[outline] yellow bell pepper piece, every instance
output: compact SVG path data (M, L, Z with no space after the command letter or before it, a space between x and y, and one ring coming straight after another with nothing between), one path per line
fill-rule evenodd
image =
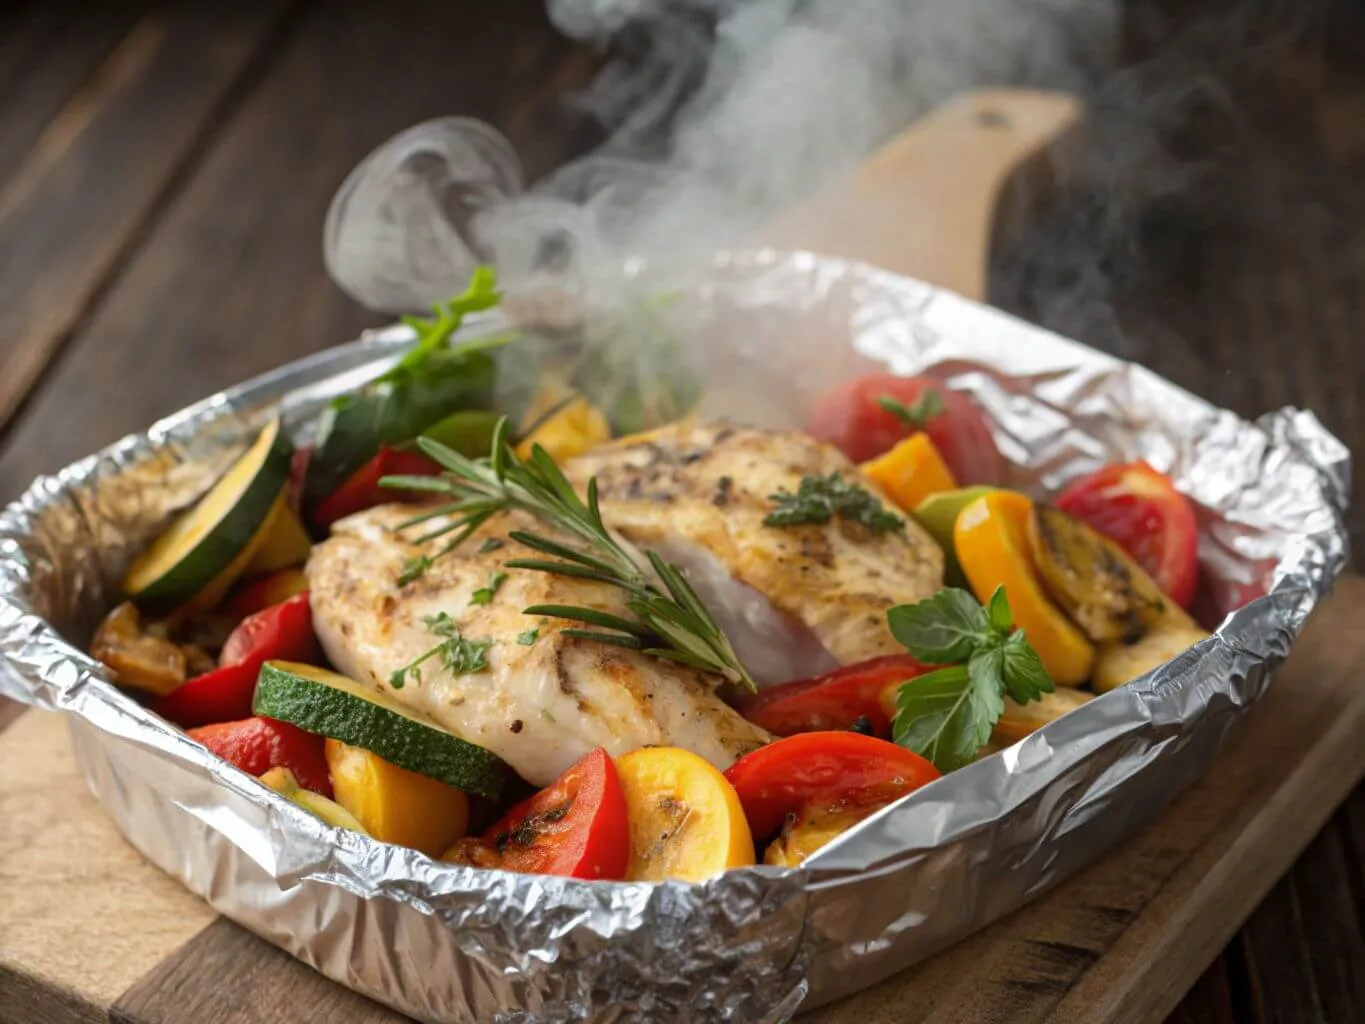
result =
M558 463L587 451L611 438L611 428L604 415L581 395L570 401L534 429L516 448L517 455L523 459L529 458L533 445L539 444ZM572 393L562 385L550 385L542 389L531 404L525 419L528 424L533 423Z
M464 792L431 778L397 767L367 750L328 738L325 750L336 801L356 818L370 835L380 840L412 848L435 857L466 833L469 816L469 798Z
M301 566L307 561L311 547L311 541L304 527L286 501L278 504L272 511L267 522L265 537L246 567L245 576L269 573L288 568Z
M908 512L918 508L927 497L933 494L957 489L958 485L945 461L928 434L921 432L899 442L887 453L862 465L862 472L883 490L899 507Z
M1016 626L1024 633L1057 685L1078 686L1086 682L1095 658L1095 646L1044 593L1031 560L1026 531L1032 503L1024 494L1004 490L988 493L964 507L954 526L954 548L963 570L977 598L985 604L999 585L1004 587Z
M735 790L720 772L701 756L683 749L659 747L636 750L614 759L626 800L633 849L626 880L639 881L703 881L731 868L755 864L755 851L747 820Z
M359 821L348 811L332 800L320 794L300 787L292 772L286 767L276 766L259 777L260 781L286 798L334 827L344 828L359 832L365 832Z

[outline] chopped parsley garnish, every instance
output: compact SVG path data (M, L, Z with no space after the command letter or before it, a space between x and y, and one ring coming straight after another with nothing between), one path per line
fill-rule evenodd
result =
M463 637L456 622L444 611L434 616L423 617L423 622L432 634L442 638L440 642L406 665L394 671L390 677L390 685L395 689L402 689L408 678L422 682L421 665L433 657L439 656L445 668L456 675L470 674L485 671L489 668L487 653L492 644L491 640L474 640Z
M862 525L877 533L904 529L904 520L885 509L878 499L856 483L843 480L836 471L826 477L814 476L803 477L795 494L782 490L768 497L776 506L764 519L764 525L780 527L799 525L828 523L836 516Z
M470 599L470 605L486 605L490 604L496 592L507 577L507 573L502 571L495 571L490 575L487 585L474 591Z
M516 642L522 646L532 646L536 641L538 637L538 629L534 628L522 632L517 635Z
M890 395L883 395L878 398L878 404L886 411L891 413L908 426L921 428L934 418L944 412L946 407L942 394L936 388L927 388L908 406Z

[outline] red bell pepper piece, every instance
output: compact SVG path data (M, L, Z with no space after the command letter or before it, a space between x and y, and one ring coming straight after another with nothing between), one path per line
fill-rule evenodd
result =
M435 476L442 472L442 466L420 452L382 447L377 454L357 470L334 492L319 502L313 513L313 522L323 530L342 518L378 505L404 499L403 492L380 486L379 481L385 476Z
M153 708L162 716L183 726L196 726L242 719L250 716L257 677L261 666L266 660L312 661L317 653L317 642L313 631L307 591L246 618L229 637L220 656L220 668L185 682L160 700Z
M254 777L258 777L274 767L288 767L302 787L330 798L333 794L324 748L324 737L306 732L289 723L260 716L254 716L238 721L222 722L189 730L188 735L205 746L213 753Z

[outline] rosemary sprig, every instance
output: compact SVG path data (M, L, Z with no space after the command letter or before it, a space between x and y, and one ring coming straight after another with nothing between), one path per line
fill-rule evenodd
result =
M509 534L511 539L547 557L509 560L505 567L541 571L596 581L623 589L633 620L585 607L553 605L526 608L527 614L555 617L595 626L598 630L572 630L565 633L633 648L724 676L729 682L756 689L726 636L679 570L652 552L646 552L652 573L646 572L614 539L602 521L595 478L588 483L585 503L546 451L536 444L527 460L518 457L508 442L508 423L504 417L495 429L489 458L471 459L427 438L418 439L420 448L447 471L442 477L385 477L382 486L448 495L452 501L400 524L399 530L444 516L450 520L424 535L422 541L454 534L426 564L455 548L495 512L511 508L520 509L572 536L582 547L519 530Z

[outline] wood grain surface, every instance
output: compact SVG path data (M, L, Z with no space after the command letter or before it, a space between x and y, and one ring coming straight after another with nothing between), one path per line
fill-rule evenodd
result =
M371 322L327 282L317 255L325 200L359 156L390 134L426 116L458 112L485 117L512 137L533 176L586 148L596 131L557 98L587 81L601 56L555 36L536 0L487 5L453 2L232 4L46 4L0 4L0 494L11 498L31 479L197 397L292 356L332 343ZM1061 201L993 254L991 301L1099 347L1136 359L1211 400L1249 416L1289 402L1311 407L1353 448L1365 441L1365 357L1359 351L1365 320L1365 20L1359 3L1306 0L1292 5L1265 0L1133 0L1127 6L1122 68L1085 94L1091 132L1066 154ZM1348 1022L1365 1019L1365 790L1357 790L1172 1015L1173 1022ZM266 960L283 954L234 933ZM52 1019L81 1019L58 997ZM1365 539L1365 514L1350 517L1355 540Z

